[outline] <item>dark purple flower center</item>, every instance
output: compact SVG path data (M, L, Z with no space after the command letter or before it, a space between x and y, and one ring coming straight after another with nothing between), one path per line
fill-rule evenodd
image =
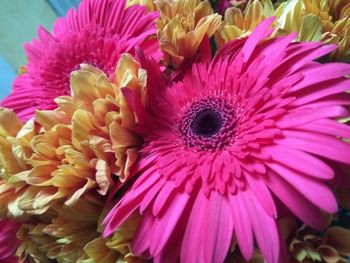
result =
M207 137L211 137L221 129L223 123L221 117L220 112L218 112L212 109L205 109L202 111L197 113L193 120L192 121L191 128L193 133L199 136Z
M233 139L235 132L235 127L236 121L233 106L224 99L222 98L205 98L193 103L187 108L185 110L179 125L179 130L187 146L199 148L203 150L223 148L226 145Z

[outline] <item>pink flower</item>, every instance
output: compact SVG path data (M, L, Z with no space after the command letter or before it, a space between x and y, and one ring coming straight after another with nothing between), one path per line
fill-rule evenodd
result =
M52 34L41 27L38 30L39 39L25 45L25 49L28 57L27 73L20 76L15 80L12 93L2 102L2 106L14 109L22 119L27 119L33 116L35 109L54 109L56 105L53 100L59 96L70 94L69 78L71 72L79 68L80 63L87 63L99 68L109 74L113 73L121 53L128 52L133 53L134 47L137 45L144 49L146 53L159 57L161 52L155 39L149 39L149 36L156 32L154 20L159 16L156 12L148 13L144 7L137 5L132 6L126 9L125 0L83 0L77 10L71 9L65 18L60 18L55 22Z
M261 23L248 39L232 42L219 51L211 63L198 63L178 82L163 90L159 90L160 82L154 80L149 66L143 63L149 74L148 90L152 93L150 106L144 110L131 90L123 90L130 104L137 111L145 141L140 158L133 172L138 177L132 187L109 213L105 220L105 236L112 234L131 214L139 212L143 217L132 241L132 252L147 258L153 257L155 262L219 262L223 262L235 235L242 253L247 260L252 257L254 238L268 263L278 262L283 253L276 221L279 215L276 199L306 224L316 228L322 225L322 211L332 213L337 210L337 201L326 182L335 176L330 162L350 163L350 145L336 137L350 137L350 127L339 123L334 119L349 116L346 108L350 103L350 95L344 92L350 87L350 80L342 76L350 73L350 65L339 63L319 64L313 60L334 50L335 46L324 46L320 43L292 43L297 34L262 41L273 32L269 28L274 18L270 18Z
M13 263L18 262L18 258L14 255L20 243L16 236L17 231L19 228L19 224L9 219L0 219L0 262L9 263Z

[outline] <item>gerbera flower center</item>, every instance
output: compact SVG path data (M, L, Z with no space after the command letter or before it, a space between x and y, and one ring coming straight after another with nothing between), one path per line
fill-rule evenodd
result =
M220 130L222 126L222 121L220 113L211 109L206 109L201 112L198 112L193 121L192 122L191 128L194 134L205 137L210 137L212 136Z
M205 98L195 102L185 109L180 122L178 128L186 145L189 147L195 147L203 150L210 149L215 149L222 148L230 142L234 137L236 120L233 105L223 98L217 98Z

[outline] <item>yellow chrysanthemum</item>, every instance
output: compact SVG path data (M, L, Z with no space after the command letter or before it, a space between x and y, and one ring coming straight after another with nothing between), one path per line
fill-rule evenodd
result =
M17 235L22 243L17 250L17 256L21 259L27 259L31 262L41 263L50 262L50 260L54 260L60 263L69 263L73 262L82 263L90 263L101 262L105 263L128 262L143 262L140 258L131 254L130 249L130 242L139 222L137 215L129 220L119 228L117 232L110 238L103 238L101 233L102 231L101 222L105 213L102 208L104 204L96 195L88 195L78 200L76 204L69 206L56 205L42 215L33 216L23 221Z
M237 7L233 7L226 9L225 14L224 21L222 25L215 35L215 39L218 46L219 47L232 40L248 36L256 27L258 24L268 17L273 16L275 11L271 0L255 0L249 2L244 11Z
M146 73L131 56L124 54L120 60L116 70L115 80L112 84L105 74L99 70L87 65L82 65L82 69L73 73L71 77L72 96L61 97L57 99L58 109L51 111L37 111L36 116L37 126L32 119L23 126L11 111L3 109L0 113L0 164L2 168L2 181L0 181L0 203L1 213L17 217L26 212L32 214L41 214L49 208L50 204L62 199L66 205L72 205L83 195L93 189L103 196L119 181L124 181L128 174L129 168L135 161L137 157L137 148L142 141L130 131L135 122L135 115L128 107L120 88L127 87L140 97L145 103Z
M294 32L299 32L299 40L304 41L322 41L328 44L337 44L338 48L331 56L332 59L350 59L350 3L346 0L315 0L311 1L299 0L290 0L281 4L276 11L278 18L277 24L283 34Z
M31 145L31 141L38 133L39 129L32 119L25 124L21 123L15 114L11 110L0 108L0 166L1 170L0 189L0 217L13 217L17 218L23 215L25 210L28 214L40 214L44 212L48 209L50 200L60 197L57 191L54 187L49 187L43 188L25 183L32 168L28 163L28 159L32 156L33 152Z
M113 263L117 262L118 263L124 262L131 263L139 263L144 262L141 257L134 256L131 252L131 245L130 245L133 236L139 223L140 219L139 215L136 214L127 221L109 238L104 238L100 236L87 244L84 249L87 255L88 255L88 259L82 263L96 262Z
M71 207L59 205L52 207L47 212L42 215L35 216L23 221L17 235L22 242L21 246L17 250L17 256L22 259L29 258L34 262L49 262L49 260L55 260L63 263L80 262L88 257L83 249L86 244L98 236L97 227L97 221L102 209L102 204L89 200L81 198L75 205Z
M157 22L158 34L160 45L164 53L164 60L169 66L175 69L179 68L182 65L194 58L200 45L205 37L206 36L211 37L221 24L221 16L217 14L214 14L210 4L207 0L203 1L199 0L158 0L154 2L160 12L160 18Z
M0 108L0 217L11 216L22 222L18 235L22 243L16 253L22 259L27 258L31 262L48 262L52 259L58 262L94 262L91 243L96 240L110 251L117 262L137 262L138 258L130 254L130 241L134 229L125 226L110 239L103 239L101 235L101 223L107 193L114 185L124 181L128 175L129 169L137 157L137 148L142 141L132 131L136 121L134 114L129 108L120 88L126 87L134 92L142 102L146 104L146 73L130 55L124 54L117 65L113 83L109 80L103 72L85 64L71 76L72 95L57 98L58 109L50 111L38 111L35 118L23 124L11 110ZM132 221L134 228L138 225Z

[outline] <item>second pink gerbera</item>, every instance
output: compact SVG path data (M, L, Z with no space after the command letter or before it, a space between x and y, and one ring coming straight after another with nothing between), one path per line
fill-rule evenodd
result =
M113 73L117 62L121 54L125 52L133 53L135 46L140 46L149 54L157 57L161 54L157 41L148 38L156 32L154 20L159 16L156 12L147 13L146 8L138 5L126 8L126 0L83 0L77 10L71 9L65 18L59 18L54 25L52 34L40 27L38 31L39 39L25 45L25 49L28 57L27 73L20 76L15 80L12 93L2 101L1 106L13 109L21 118L25 120L33 116L35 110L52 109L57 107L53 100L59 96L71 94L69 83L70 73L79 68L80 63L86 63L94 66L102 70L107 74Z
M20 226L20 224L16 222L9 219L0 219L0 262L5 263L18 263L19 261L17 257L15 255L17 249L21 242L17 239L16 234Z
M133 173L139 176L133 186L105 219L106 228L104 233L107 237L135 212L140 212L142 219L133 239L132 252L147 258L154 258L154 262L179 262L188 263L223 262L235 237L242 253L246 259L251 258L255 239L266 261L270 263L278 262L281 257L280 239L276 221L279 214L276 199L306 224L316 228L322 225L322 211L331 213L337 211L337 202L326 182L335 176L330 162L350 163L350 145L338 138L350 136L350 128L334 119L349 116L345 106L350 105L350 95L344 92L350 87L350 81L343 76L350 73L350 66L342 63L319 64L313 60L332 51L335 46L324 46L320 43L293 43L296 34L260 42L271 34L270 26L273 21L269 19L262 23L246 41L233 42L220 51L211 63L196 63L181 81L151 96L151 103L149 109L142 109L130 90L124 90L131 106L137 111L145 141L141 156ZM153 81L150 68L148 90L155 93L160 84Z

